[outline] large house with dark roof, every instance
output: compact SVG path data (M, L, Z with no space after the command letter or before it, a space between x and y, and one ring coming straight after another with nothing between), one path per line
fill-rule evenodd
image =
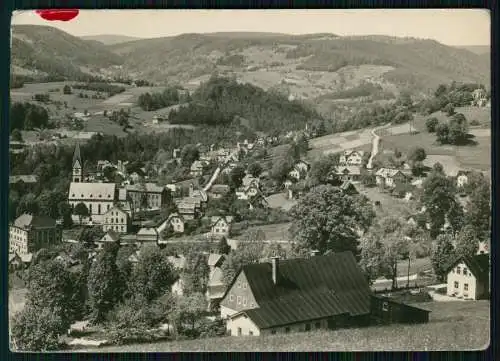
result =
M386 302L376 303L367 281L351 252L344 252L320 256L316 256L306 259L297 259L279 260L276 256L271 262L250 264L243 266L230 284L220 303L221 317L227 321L226 326L231 335L259 335L327 328L335 328L351 325L367 325L373 320L374 307L384 307L380 312L390 312L391 306ZM402 322L425 322L428 318L428 311L409 306L417 316L406 317ZM392 300L392 304L398 304Z
M490 257L488 253L484 253L469 257L459 257L453 260L448 267L447 278L447 295L459 298L475 300L488 298L490 291Z
M37 216L25 213L17 218L9 227L9 252L21 255L29 254L35 252L40 249L61 242L61 231L57 226L55 220L47 216Z

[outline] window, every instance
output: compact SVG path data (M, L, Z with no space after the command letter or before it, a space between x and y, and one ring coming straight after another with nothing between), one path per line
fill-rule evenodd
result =
M468 291L468 284L466 283L464 283L464 291Z
M243 283L243 288L246 289L247 288L247 284L245 283Z
M238 331L238 336L241 336L242 334L242 329L239 327L238 326L237 333Z
M243 305L246 306L247 304L247 298L245 297L243 297Z
M237 296L237 304L241 304L241 296Z
M307 323L306 325L305 323L305 331L310 331L311 329L311 324Z
M467 276L468 272L467 268L465 266L463 270L463 275Z
M462 273L461 272L460 273L461 269L460 267L457 267L457 274L458 274Z
M98 204L98 214L101 214L101 204Z
M234 295L231 294L229 298L230 301L233 301L234 299Z
M382 310L384 311L388 311L389 307L389 306L388 302L383 302L382 306Z
M253 336L253 331L249 331L249 335L252 336Z
M315 328L317 329L321 328L321 323L320 322L316 322L315 324Z
M241 284L239 281L237 284L238 289L239 288L241 288Z
M110 205L108 203L107 208L108 211L110 209Z
M454 288L459 288L459 283L460 282L456 281L454 283Z
M124 226L121 226L121 230L124 231Z
M274 334L272 335L276 334L276 330L272 329L274 330L271 330L271 334Z
M285 333L289 333L290 331L290 327L286 327L285 329Z

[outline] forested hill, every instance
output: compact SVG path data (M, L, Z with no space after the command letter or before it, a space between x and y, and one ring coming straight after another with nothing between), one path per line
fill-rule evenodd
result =
M170 112L169 122L179 124L196 124L217 125L223 123L228 123L240 122L243 117L246 121L244 125L254 131L263 131L267 132L304 129L306 124L322 120L321 116L312 108L300 101L290 100L278 93L264 90L251 84L242 84L233 79L214 76L200 86L193 94L190 103Z
M53 27L29 25L12 25L12 48L11 65L13 74L45 79L66 78L73 80L87 79L91 76L99 76L100 69L122 64L121 58L107 49L106 45L93 41L86 41Z

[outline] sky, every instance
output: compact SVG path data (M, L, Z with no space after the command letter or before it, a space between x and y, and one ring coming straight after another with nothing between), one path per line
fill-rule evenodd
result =
M78 17L69 22L50 22L42 19L32 11L15 11L12 17L12 24L51 25L76 36L109 34L145 38L172 36L187 33L232 32L273 32L293 34L330 33L341 35L383 35L432 39L447 45L457 46L464 45L490 45L490 14L487 10L471 9L394 9L390 10L380 9L368 10L87 10L81 11Z

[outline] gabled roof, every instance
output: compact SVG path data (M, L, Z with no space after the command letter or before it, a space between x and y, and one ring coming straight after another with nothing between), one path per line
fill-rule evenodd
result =
M110 214L112 212L118 211L125 214L126 215L128 214L120 207L122 206L115 205L112 207L103 214L105 215Z
M182 220L184 220L184 219L181 214L177 213L179 212L175 212L173 213L172 213L168 216L167 221L168 221L174 218L178 218Z
M228 185L220 184L214 184L209 190L209 192L217 194L225 194L229 192L230 191L230 187Z
M272 268L271 263L256 263L243 266L228 288L229 291L239 274L243 271L258 305L264 307L265 302L271 304L261 312L278 313L280 308L277 299L288 295L292 298L283 299L283 308L287 302L293 304L288 306L292 315L295 311L297 319L303 316L298 310L305 307L293 303L300 302L315 302L308 298L307 294L312 294L313 291L325 297L325 302L337 305L339 299L346 306L340 311L355 314L369 312L369 298L371 291L364 275L351 252L343 252L303 259L279 260L279 280L278 285L274 284L272 278ZM335 291L332 295L329 291Z
M213 272L208 282L207 286L211 287L220 286L224 286L223 279L223 273L221 268L220 267L216 267ZM220 295L223 296L223 295L224 294Z
M336 174L342 175L343 174L348 174L359 175L361 174L360 167L358 166L342 166L338 168Z
M212 216L211 218L211 222L212 226L215 226L221 219L225 221L227 224L231 224L233 220L234 217L232 216Z
M220 254L212 253L210 253L207 260L208 264L210 267L214 267L221 263L224 259L224 256Z
M120 238L119 234L112 230L108 230L106 233L113 242L117 242ZM106 237L104 236L100 239L102 240Z
M154 227L144 227L140 229L137 234L137 238L142 237L158 237L158 233Z
M13 184L23 181L21 182L28 183L37 183L38 181L38 177L35 175L18 175L14 176L10 176L9 179L9 184Z
M350 150L344 150L344 153L343 153L345 157L348 157L353 154L357 154L362 157L363 156L365 152L364 151Z
M24 254L20 254L19 257L20 257L22 262L25 263L30 263L32 261L33 255L32 253L28 253Z
M56 221L48 216L36 216L29 214L25 213L18 217L14 222L14 226L20 228L32 227L35 228L41 228L56 227Z
M240 272L244 272L257 303L269 301L293 291L299 291L308 292L315 289L324 288L334 290L338 293L354 290L359 290L370 293L370 288L361 270L357 265L356 260L351 252L342 252L321 256L317 256L309 258L301 258L282 260L279 261L279 272L280 282L276 286L272 280L272 267L270 262L248 264L242 267ZM237 277L232 280L234 282Z
M391 178L395 176L396 174L400 173L405 176L407 175L399 169L387 168L380 168L375 174L384 178Z
M75 163L78 162L78 166L82 167L83 164L81 159L79 142L77 142L75 148L74 154L73 156L72 165L75 166Z
M341 190L345 192L346 191L350 190L354 190L354 191L358 192L355 186L349 181L344 181L340 187Z
M69 199L72 200L84 199L109 200L113 200L115 197L116 183L97 183L75 182L70 183L69 195Z
M16 259L18 259L20 262L21 260L20 256L16 253L9 253L8 257L8 261L9 263L15 260Z
M446 272L448 272L458 264L458 263L463 262L467 265L472 274L478 279L487 280L489 276L490 268L490 255L488 253L475 255L471 257L465 257L459 256L452 260L446 268Z

